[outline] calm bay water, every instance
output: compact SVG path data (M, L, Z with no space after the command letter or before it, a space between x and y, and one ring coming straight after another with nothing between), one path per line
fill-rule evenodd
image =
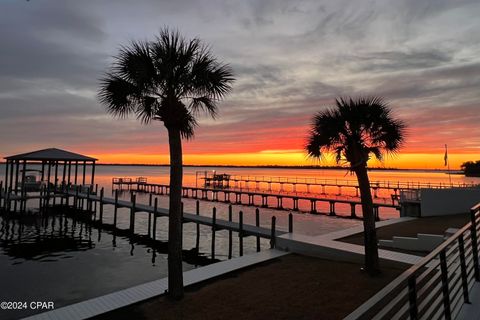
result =
M166 254L161 249L153 248L146 243L99 228L71 217L60 214L43 217L36 215L19 218L0 217L0 290L1 301L54 301L57 307L97 296L166 276ZM312 178L332 180L356 180L345 170L292 169L264 168L198 168L186 167L184 171L184 185L201 186L204 181L197 178L207 171L242 176L302 178ZM97 166L95 182L105 189L105 196L112 196L112 177L147 177L148 182L168 184L169 167L125 166ZM467 178L462 175L449 175L439 172L403 171L374 171L369 173L372 181L439 183L467 184L480 182L480 178ZM294 215L294 231L302 234L317 235L358 225L362 221L299 213ZM287 230L288 212L271 209L260 209L262 226L269 227L272 215L276 216L279 229ZM201 215L210 215L215 206L218 219L227 219L228 205L223 203L200 201ZM216 235L216 257L222 260L228 257L228 231L219 231ZM210 254L211 229L201 225L199 253L207 258ZM188 250L195 248L196 228L194 224L185 224L183 249ZM243 210L245 223L255 224L255 207L234 205L234 220L238 220L238 211ZM142 235L148 234L148 214L138 213L135 222L135 232ZM155 238L166 242L168 233L167 218L159 218ZM118 228L127 229L129 222L128 210L120 209L118 216ZM0 319L13 319L33 312L0 311ZM249 237L244 240L245 254L255 252L255 238ZM399 213L394 209L380 209L381 219L397 217ZM105 205L104 222L113 223L113 208ZM195 199L184 199L185 211L195 212ZM159 207L168 207L168 196L158 196ZM340 214L348 215L350 207L338 205L337 209ZM146 194L138 193L137 202L147 203L149 198ZM330 197L338 193L338 188L331 187L326 190ZM234 236L234 256L238 256L238 238ZM344 189L341 196L353 196L354 190ZM4 180L5 166L0 164L0 180ZM312 187L309 191L314 194L320 192L320 187ZM295 192L306 193L305 187L298 186ZM389 192L385 191L378 195L388 200ZM299 205L301 210L308 211L307 203ZM267 249L270 243L262 240L262 248ZM196 267L186 262L183 270ZM280 186L273 184L272 191L279 192ZM284 192L292 192L291 186L285 186ZM121 195L126 199L130 198L127 192ZM327 211L326 207L318 206L319 210ZM242 188L255 186L243 184ZM283 205L290 206L285 200ZM37 203L28 204L33 207Z

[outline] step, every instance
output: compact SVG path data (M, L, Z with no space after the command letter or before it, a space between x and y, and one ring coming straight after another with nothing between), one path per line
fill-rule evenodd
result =
M416 238L414 237L409 237L395 236L390 240L379 240L379 245L381 246L406 250L415 251L431 251L434 249L444 241L444 237L440 235L427 234L423 234L419 233Z

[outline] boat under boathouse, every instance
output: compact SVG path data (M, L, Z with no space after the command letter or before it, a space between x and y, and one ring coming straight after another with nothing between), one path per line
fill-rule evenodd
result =
M4 207L10 207L10 200L14 200L14 209L16 212L17 202L20 202L20 209L25 210L26 200L31 199L39 198L40 202L44 196L49 198L51 192L55 193L60 188L64 186L71 186L86 185L93 186L95 177L95 164L97 159L87 156L55 148L50 148L41 150L5 157L6 163L5 178L2 184L0 181L0 196L3 192L4 201ZM46 190L47 194L43 195L41 190Z

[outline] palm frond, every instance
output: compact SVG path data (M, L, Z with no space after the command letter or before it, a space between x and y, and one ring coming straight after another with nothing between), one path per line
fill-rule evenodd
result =
M320 136L315 134L312 129L311 135L309 134L305 148L307 152L307 155L312 158L316 158L320 159L324 156L321 150L324 143L320 140Z
M383 160L383 153L392 154L398 151L405 139L405 125L403 121L393 118L390 108L383 98L371 96L357 98L343 97L335 99L335 107L325 109L314 116L306 146L307 153L311 156L318 157L323 153L330 152L334 154L337 163L344 157L353 167L361 163L366 164L369 158L369 154L373 154L379 160Z
M221 99L230 92L234 81L233 73L231 68L229 65L220 63L213 57L206 46L200 48L198 53L192 63L190 83L190 90L193 94L208 96L214 99Z
M217 106L215 100L214 100L207 96L203 96L199 97L194 97L191 99L190 108L191 109L193 114L196 115L201 111L205 112L213 118L215 119L217 115Z
M371 153L380 161L384 160L383 159L383 156L381 148L377 146L374 146L366 148L366 150L369 154Z
M98 97L101 103L105 105L108 113L123 118L134 112L136 108L135 98L138 94L138 88L122 78L108 72L105 77L101 79L100 88L98 93Z
M182 138L184 138L188 140L193 139L194 135L195 128L196 128L198 124L194 116L189 112L187 112L182 120L182 123L180 127L180 131Z
M121 47L119 54L116 58L113 68L113 73L135 85L145 91L149 91L155 84L156 72L150 52L150 47L148 42L142 42L138 41L130 43L130 46L125 46Z
M147 124L149 123L157 117L158 109L159 106L157 98L149 96L146 96L142 97L141 102L137 107L135 111L136 116L143 124Z

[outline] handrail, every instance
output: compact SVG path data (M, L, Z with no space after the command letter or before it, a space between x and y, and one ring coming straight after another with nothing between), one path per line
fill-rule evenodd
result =
M312 178L304 177L306 178L275 176L253 176L233 175L229 175L229 181L257 182L264 183L289 184L303 184L318 185L333 184L338 185L339 183L346 187L358 187L358 182L355 180ZM370 182L372 188L408 189L433 188L464 187L473 187L478 186L478 184L472 183L463 183L459 182L455 183L447 183L441 182L437 183L425 182L414 182L408 181L404 182L398 181L379 180ZM200 177L200 179L205 180L213 179L213 175L208 174L206 177ZM218 177L221 174L214 174Z
M442 291L438 294L443 294L444 311L449 319L451 310L450 305L453 301L450 301L450 296L449 287L452 288L456 285L449 285L446 251L450 247L456 242L458 242L460 253L459 252L461 269L465 268L464 236L470 235L472 240L472 248L471 252L474 272L474 280L479 281L479 276L477 233L476 220L480 215L480 202L471 208L471 221L464 226L417 263L404 272L362 305L355 310L345 318L346 320L361 319L368 319L374 317L380 309L388 307L390 302L397 296L392 294L407 287L408 298L403 306L409 310L411 318L418 318L418 302L416 276L421 271L435 260L440 259L440 269L442 281ZM464 301L468 301L468 283L467 279L463 275L457 278L457 283L462 281L461 286L463 286Z
M480 202L478 203L469 210L473 211L479 211L480 209Z

